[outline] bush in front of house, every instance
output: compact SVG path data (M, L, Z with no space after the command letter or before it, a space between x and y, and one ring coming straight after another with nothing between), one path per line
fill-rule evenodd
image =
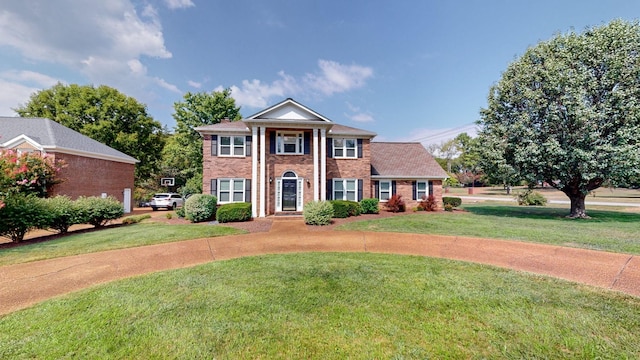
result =
M14 194L5 197L2 202L4 206L0 207L0 235L9 238L13 242L19 242L23 240L26 233L31 230L38 229L47 228L50 223L51 219L49 212L44 200L33 195Z
M194 194L187 199L184 204L184 210L185 218L193 223L202 222L215 219L216 213L217 199L215 196L207 194Z
M361 210L360 205L358 202L343 200L332 200L330 202L334 209L334 213L333 218L346 218L352 216L357 216L361 214Z
M516 195L516 199L519 205L526 206L544 206L547 204L547 200L541 193L528 189L524 193L520 193Z
M305 204L303 213L304 219L306 224L311 225L329 225L334 215L334 206L328 201L313 201Z
M436 211L438 206L434 195L431 195L427 196L423 195L420 202L419 201L418 210L421 211Z
M59 195L52 198L49 198L45 200L50 216L50 221L48 228L53 229L62 234L67 233L70 226L82 223L82 215L79 206L67 196Z
M123 219L122 220L122 224L128 225L132 224L136 224L142 221L143 220L151 218L151 215L147 214L142 214L144 215L130 216ZM167 213L168 216L171 213Z
M386 206L387 210L395 213L398 212L405 212L406 210L406 206L404 200L403 200L401 195L395 194L389 198L386 204Z
M75 203L79 210L80 218L80 223L85 223L90 224L97 228L105 226L110 220L118 219L124 215L124 209L122 204L118 200L111 196L105 198L93 196L89 197L79 197L75 202Z
M449 205L451 205L452 208L455 208L461 205L462 201L462 199L458 197L443 197L443 202L444 206Z
M216 219L221 223L232 222L240 222L247 221L251 220L251 203L232 203L230 204L226 204L217 209L216 215Z
M361 210L363 214L378 214L379 212L379 200L375 198L368 198L360 200L360 204Z

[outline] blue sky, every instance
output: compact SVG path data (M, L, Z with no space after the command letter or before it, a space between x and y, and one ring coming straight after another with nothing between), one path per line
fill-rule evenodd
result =
M147 105L150 116L173 129L172 106L187 92L208 92L230 87L244 117L291 97L338 123L377 132L379 141L422 141L426 144L439 143L461 131L473 132L473 124L486 101L488 91L508 65L528 48L559 33L600 25L617 18L636 20L640 15L640 1L634 0L476 0L400 1L210 0L32 0L26 1L0 0L0 116L14 116L12 108L25 103L34 91L48 88L56 83L109 85Z

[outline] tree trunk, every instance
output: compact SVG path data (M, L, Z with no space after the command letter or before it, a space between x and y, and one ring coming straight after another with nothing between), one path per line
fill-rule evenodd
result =
M580 192L572 194L566 194L570 198L571 206L571 212L568 218L589 218L586 213L585 203L585 199L586 195Z

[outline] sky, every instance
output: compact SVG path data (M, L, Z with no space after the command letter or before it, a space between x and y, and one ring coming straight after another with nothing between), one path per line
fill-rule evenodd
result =
M337 123L376 132L376 141L419 141L426 145L438 144L462 132L475 135L475 123L492 85L499 81L503 71L528 48L559 34L605 24L614 19L636 20L640 15L640 0L424 0L420 1L342 0L46 0L0 0L0 116L17 116L12 109L27 103L31 94L56 84L109 85L147 105L149 115L173 131L173 106L188 92L210 92L230 88L242 115L246 117L290 97Z

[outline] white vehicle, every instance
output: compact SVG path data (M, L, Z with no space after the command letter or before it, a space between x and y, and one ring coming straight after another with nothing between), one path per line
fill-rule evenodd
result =
M183 207L183 199L181 195L176 193L156 193L153 197L149 203L149 205L155 212L159 208L165 208L168 210L172 210L178 207Z

